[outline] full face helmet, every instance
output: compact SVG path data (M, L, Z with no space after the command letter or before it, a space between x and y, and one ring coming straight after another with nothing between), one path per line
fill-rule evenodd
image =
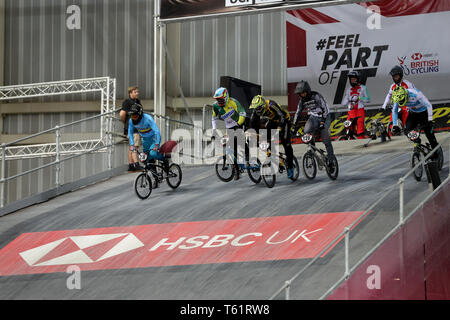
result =
M227 103L229 98L228 90L226 88L222 87L221 87L216 90L214 95L213 98L216 99L217 102L220 107L224 107Z
M402 107L406 105L408 98L408 92L404 87L400 86L396 86L394 90L393 89L392 99L393 103L398 103L400 107Z
M257 115L261 115L263 113L267 106L266 101L263 96L259 95L257 95L252 99L251 104L249 108L254 110L254 111Z

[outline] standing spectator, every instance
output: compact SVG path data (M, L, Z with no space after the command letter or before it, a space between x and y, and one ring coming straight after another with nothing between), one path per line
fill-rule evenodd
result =
M124 125L124 135L128 136L129 118L129 113L131 106L135 104L142 105L139 99L139 92L138 87L134 86L128 87L128 99L124 100L122 104L122 107L120 111L120 118ZM136 171L140 170L140 166L138 160L138 156L136 148L130 148L128 152L128 162L129 164L128 171ZM135 147L139 147L141 142L141 138L136 128L135 127L133 132L134 144Z

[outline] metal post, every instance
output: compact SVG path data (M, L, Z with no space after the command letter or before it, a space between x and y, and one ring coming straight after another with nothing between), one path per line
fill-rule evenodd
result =
M155 0L154 3L154 48L153 52L154 56L154 90L153 94L154 98L154 110L153 110L155 114L161 114L158 110L158 87L159 83L158 78L158 73L159 69L158 67L159 59L158 55L159 51L158 49L159 33L159 31L160 33L158 21L159 23L159 0Z
M103 115L105 108L104 97L106 94L103 89L101 92L101 112ZM100 133L100 139L103 140L104 122L104 120L102 116L100 119L100 126L101 130ZM109 82L108 80L108 84L109 86ZM108 95L107 98L108 100Z
M111 114L109 114L108 119L108 135L107 144L109 145L108 150L108 170L111 170L112 168L113 149L114 144L113 141L112 128L113 124L112 123L113 115Z
M159 78L159 114L162 116L166 116L166 112L164 103L165 103L165 85L163 81L164 79L164 49L162 44L164 40L163 36L164 34L164 26L158 19L159 23ZM160 120L160 126L162 126L163 118L161 117Z
M166 117L165 120L165 141L168 141L170 138L170 117Z
M193 119L189 111L189 106L182 90L178 75L177 76L176 70L169 51L166 42L162 39L161 47L162 46L164 46L166 55L167 56L167 60L169 63L169 69L172 71L174 79L176 79L176 84L180 93L182 101L183 101L185 108L187 116L190 120L190 121L193 125L194 123Z
M204 104L202 110L202 132L205 133L205 126L206 106L208 105Z
M109 139L111 145L110 148L110 152L109 167L110 171L113 167L113 159L115 144L115 139L113 134L115 127L114 118L114 114L110 112L109 117L110 121L109 126L109 130L110 134ZM112 92L111 96L112 102L112 107L110 111L115 111L116 109L116 78L112 79Z
M5 194L6 182L5 178L6 168L6 148L5 144L2 144L2 162L1 177L0 184L1 182L0 198L1 196L0 204L3 209L4 206L6 201L5 200Z
M404 181L406 181L402 178L400 178L399 181L400 186L399 195L399 200L400 204L399 211L399 225L403 225L404 219Z
M289 280L285 282L286 287L285 290L285 298L286 300L290 300L290 291L291 281Z
M349 236L350 228L346 227L345 228L345 278L348 279L349 275L349 269L350 271L349 264Z
M59 126L57 126L55 127L56 131L56 157L55 161L56 165L56 177L55 181L57 189L60 185L60 130Z

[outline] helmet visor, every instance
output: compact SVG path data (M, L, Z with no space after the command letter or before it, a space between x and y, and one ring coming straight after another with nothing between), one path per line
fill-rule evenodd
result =
M394 103L397 103L402 107L406 105L408 98L408 96L407 91L400 87L397 87L394 92L393 95L392 99Z
M216 100L219 106L223 107L225 104L225 98L221 97L220 98L216 98Z
M262 105L258 106L255 108L255 113L260 116L263 112L264 108L264 106Z
M406 95L404 95L400 97L398 101L399 106L403 107L404 106L405 106L407 102L407 98Z

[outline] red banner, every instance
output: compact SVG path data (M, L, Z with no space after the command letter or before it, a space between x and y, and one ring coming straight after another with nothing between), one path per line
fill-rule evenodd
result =
M350 224L360 216L363 212L312 214L227 220L190 222L76 230L54 231L23 234L0 250L0 276L8 275L65 272L68 266L76 265L82 270L93 270L116 269L237 262L313 258L319 253Z

